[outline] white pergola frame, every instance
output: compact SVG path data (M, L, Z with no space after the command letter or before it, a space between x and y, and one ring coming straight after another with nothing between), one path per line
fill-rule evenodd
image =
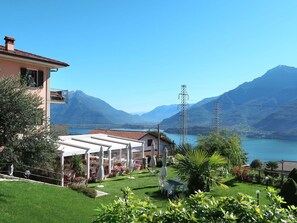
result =
M112 136L103 134L86 134L84 135L76 135L60 136L57 142L58 146L57 153L61 159L60 163L61 165L61 186L64 186L64 158L67 157L77 155L86 155L87 159L87 180L90 176L90 154L99 152L101 147L103 148L103 151L108 151L109 172L110 174L112 169L111 164L111 150L120 150L120 160L122 157L122 150L125 149L128 151L129 144L132 148L132 155L134 151L135 152L142 152L142 158L145 158L144 153L144 142L142 141L125 138ZM129 154L127 151L127 161L130 159Z

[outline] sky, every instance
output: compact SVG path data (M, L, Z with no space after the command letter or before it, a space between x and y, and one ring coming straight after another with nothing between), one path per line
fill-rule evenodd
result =
M51 87L57 89L81 90L87 94L102 99L117 109L132 113L149 111L158 106L181 103L178 97L182 85L186 85L190 103L195 103L205 98L217 96L235 88L239 85L261 76L268 70L280 65L297 66L297 1L293 0L280 1L270 0L158 0L57 0L13 0L7 1L1 0L0 45L4 45L4 36L15 37L15 48L65 62L71 65L66 68L62 68L51 76Z

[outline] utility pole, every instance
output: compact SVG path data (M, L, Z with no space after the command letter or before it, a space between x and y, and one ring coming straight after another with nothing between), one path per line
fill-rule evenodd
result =
M179 93L178 98L179 100L180 98L181 102L179 106L180 113L180 144L183 145L187 143L187 113L188 107L187 100L189 100L189 96L187 93L186 85L181 85L181 93Z

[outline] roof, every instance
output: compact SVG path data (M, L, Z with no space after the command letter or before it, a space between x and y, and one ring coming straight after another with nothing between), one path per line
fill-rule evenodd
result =
M159 137L158 136L152 133L143 131L137 131L119 130L113 130L99 129L95 129L88 133L91 134L105 134L107 135L120 137L132 139L137 140L141 140L144 136L149 135L155 138ZM162 137L161 136L161 140L170 144L173 143L169 141Z
M103 134L115 136L126 138L137 140L139 140L144 137L144 136L148 134L147 132L134 131L118 130L114 130L98 129L94 129L96 130L92 130L89 134Z
M85 154L87 150L90 153L96 153L100 151L101 147L103 148L103 151L107 151L108 149L112 150L127 149L127 145L131 145L132 152L140 152L142 148L143 142L129 139L125 138L117 138L102 134L87 134L85 135L75 135L59 136L59 140L57 141L58 147L57 151L63 153L63 156L71 156L81 154Z
M4 46L0 46L0 56L3 55L7 57L17 58L24 59L29 59L29 60L41 62L46 63L53 65L55 66L53 67L66 67L70 65L67 63L52 59L34 54L19 50L15 49L13 51L7 50L6 49Z

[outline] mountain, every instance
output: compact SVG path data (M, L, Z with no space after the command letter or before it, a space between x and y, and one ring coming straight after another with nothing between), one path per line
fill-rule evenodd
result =
M156 108L149 112L142 114L140 117L144 120L148 122L157 123L161 122L164 119L172 116L177 113L178 113L178 105L176 104L172 104L174 105L164 105L156 107Z
M284 115L284 113L289 113L288 108L293 106L297 99L297 69L293 67L283 66L278 66L268 71L262 76L253 80L253 81L244 83L234 89L223 94L215 100L219 103L219 114L221 127L234 129L240 131L268 130L273 127L273 131L284 131L291 119L290 115ZM194 106L188 111L188 126L191 127L198 126L211 128L213 124L214 114L214 101L211 101L205 104ZM173 127L179 127L179 113L167 119L163 120L160 126ZM278 124L272 124L273 117L275 121L288 123L280 127Z
M136 115L132 115L120 110L117 110L102 100L88 95L81 91L70 91L69 94L69 102L66 104L51 104L51 122L55 124L103 124L110 125L115 124L138 123L143 122L140 117Z
M274 132L278 132L295 133L297 130L297 118L296 114L297 108L297 99L289 103L282 107L281 107L274 112L263 119L259 122L254 125L257 129Z
M191 106L192 109L208 103L216 100L218 97L208 97L210 98L206 98L196 103Z

